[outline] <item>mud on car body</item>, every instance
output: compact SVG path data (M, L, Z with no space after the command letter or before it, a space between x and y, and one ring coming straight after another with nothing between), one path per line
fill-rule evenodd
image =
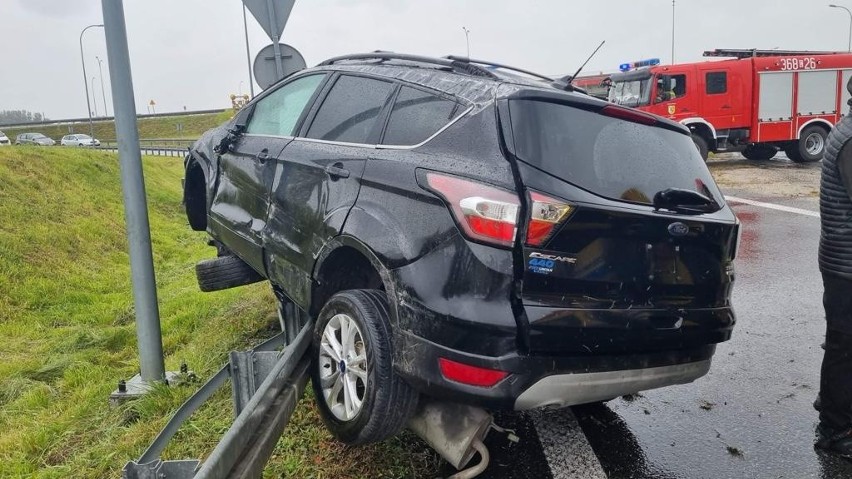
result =
M260 95L228 123L203 135L186 158L185 202L191 227L206 231L255 276L267 278L278 292L316 319L312 377L320 412L333 433L348 444L379 440L397 432L413 412L420 395L499 409L525 409L595 402L646 389L693 381L707 372L717 344L730 338L735 319L730 300L738 224L683 127L665 119L602 102L560 84L501 72L464 61L376 53L337 58L290 76Z

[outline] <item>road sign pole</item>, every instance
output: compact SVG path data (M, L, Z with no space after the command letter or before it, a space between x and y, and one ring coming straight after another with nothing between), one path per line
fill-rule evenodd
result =
M116 129L131 267L131 273L141 374L141 379L146 382L163 381L165 377L161 333L145 190L137 126L134 96L123 5L123 0L102 0L103 17L104 21Z
M272 37L274 48L276 68L278 77L277 80L283 79L284 74L280 46L280 35L273 35ZM270 27L270 31L274 31L278 24L276 16L275 8L273 4L274 0L267 0L267 8Z

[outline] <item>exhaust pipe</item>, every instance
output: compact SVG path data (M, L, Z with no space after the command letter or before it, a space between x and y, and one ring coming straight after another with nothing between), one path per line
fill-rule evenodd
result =
M461 404L428 401L421 405L414 417L409 420L408 427L425 441L449 463L460 470L468 464L476 452L480 452L481 462L472 468L460 472L451 477L457 479L470 479L482 473L488 465L489 459L488 451L482 442L490 429L493 419L491 415L483 409Z

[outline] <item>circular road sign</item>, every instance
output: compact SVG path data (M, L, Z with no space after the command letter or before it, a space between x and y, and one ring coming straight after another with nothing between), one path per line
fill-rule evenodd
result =
M305 61L302 55L294 48L285 44L279 44L281 55L281 59L283 75L279 77L276 65L274 45L271 44L262 49L255 58L253 65L253 70L256 82L264 90L281 79L306 67Z

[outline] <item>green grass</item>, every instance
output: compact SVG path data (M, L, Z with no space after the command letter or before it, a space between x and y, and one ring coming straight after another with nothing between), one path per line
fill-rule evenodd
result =
M189 139L197 138L206 131L225 122L232 117L233 111L228 109L221 113L217 113L194 115L184 115L138 119L139 134L141 139L159 139L163 138L176 139L182 138ZM15 136L21 133L34 132L41 133L58 141L65 135L72 133L90 133L88 122L83 123L59 123L47 126L1 127L0 128L14 143ZM95 137L102 140L112 140L116 138L114 121L93 121L94 133ZM182 124L182 129L178 132L177 125Z
M144 398L111 409L106 400L118 380L138 372L128 260L116 155L86 150L18 148L0 148L0 477L116 477L125 462L139 456L173 411L195 390L196 386L160 387ZM180 204L181 161L171 158L144 158L145 173L167 370L176 370L183 360L204 379L222 366L230 349L245 349L274 333L273 299L264 283L215 293L200 294L195 283L193 264L213 254L204 234L188 230ZM434 477L439 462L410 434L368 448L347 448L335 442L322 426L308 393L278 444L265 476L271 477ZM230 393L226 387L185 425L166 452L165 458L202 458L210 452L232 420Z

